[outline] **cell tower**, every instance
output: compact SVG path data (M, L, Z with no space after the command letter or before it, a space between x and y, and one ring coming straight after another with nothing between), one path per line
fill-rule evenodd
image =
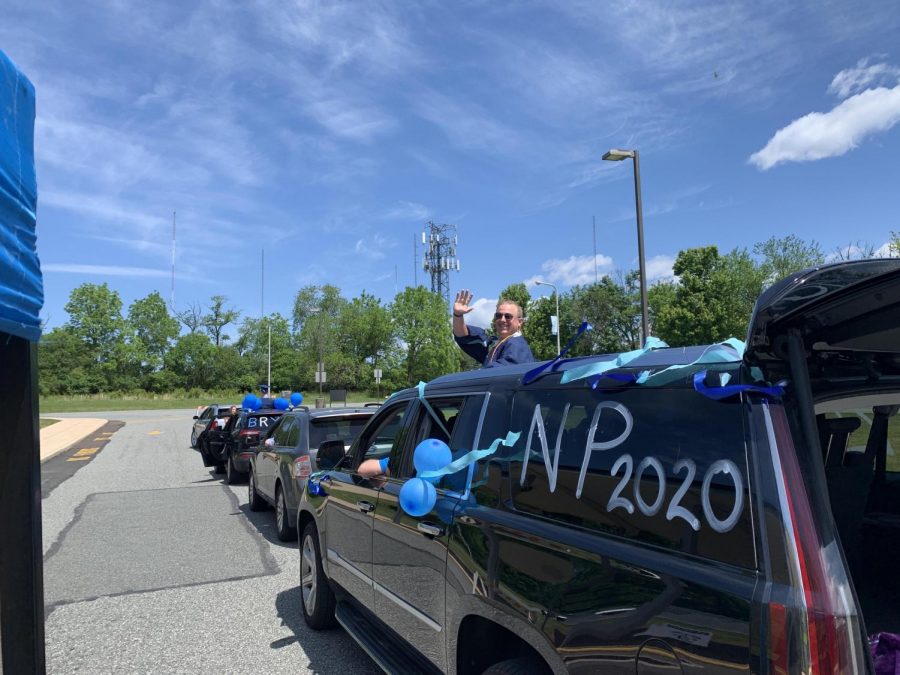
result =
M423 268L431 277L431 291L443 297L449 311L450 305L450 282L449 275L450 271L460 271L460 263L457 256L458 235L456 226L449 224L436 225L433 221L428 221L422 236L422 242L425 248Z

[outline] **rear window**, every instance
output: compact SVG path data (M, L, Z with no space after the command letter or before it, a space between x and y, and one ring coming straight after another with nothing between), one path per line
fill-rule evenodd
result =
M688 553L751 569L755 567L745 436L741 402L715 402L689 389L631 388L611 393L587 389L523 390L515 393L510 430L522 434L512 449L506 450L515 509L570 525Z
M357 415L344 417L334 416L310 418L310 448L318 448L324 441L341 440L348 445L361 431L370 417Z
M249 414L246 419L243 428L253 430L266 431L274 426L276 422L281 416L280 412L279 414Z

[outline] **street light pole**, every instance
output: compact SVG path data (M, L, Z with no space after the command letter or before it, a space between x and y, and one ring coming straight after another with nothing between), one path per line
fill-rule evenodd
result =
M644 248L642 206L640 180L639 150L626 150L612 149L602 156L602 160L613 161L621 161L629 157L633 160L637 230L639 265L642 338L641 342L642 346L649 335L649 325L646 270Z
M558 290L554 284L544 281L536 280L535 285L546 285L552 287L554 290L554 294L556 302L556 309L557 329L556 333L557 345L557 356L561 351L561 342L560 338L561 328L561 324L559 312L559 295Z

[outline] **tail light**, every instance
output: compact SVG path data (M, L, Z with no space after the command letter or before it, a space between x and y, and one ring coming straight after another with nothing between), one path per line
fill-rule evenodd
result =
M209 430L214 430L218 428L218 419L214 418L213 418L211 423L209 427Z
M769 659L771 671L775 673L810 673L814 675L831 675L866 672L865 647L851 587L837 541L824 544L817 528L806 487L783 411L777 410L773 416L766 404L765 416L780 502L795 600L791 609L776 603L769 603Z
M311 463L309 455L305 455L295 459L293 463L293 474L295 479L308 479L311 473Z
M255 430L249 430L245 429L240 431L239 434L240 439L246 444L244 445L253 446L258 445L259 441L259 432Z

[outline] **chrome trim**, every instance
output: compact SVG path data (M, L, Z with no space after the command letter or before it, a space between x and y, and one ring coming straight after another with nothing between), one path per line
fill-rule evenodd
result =
M418 609L375 581L374 586L375 591L379 592L397 605L411 614L431 628L439 633L443 627Z
M374 584L372 578L367 575L343 558L334 550L329 548L327 551L327 559L342 567L368 585Z

